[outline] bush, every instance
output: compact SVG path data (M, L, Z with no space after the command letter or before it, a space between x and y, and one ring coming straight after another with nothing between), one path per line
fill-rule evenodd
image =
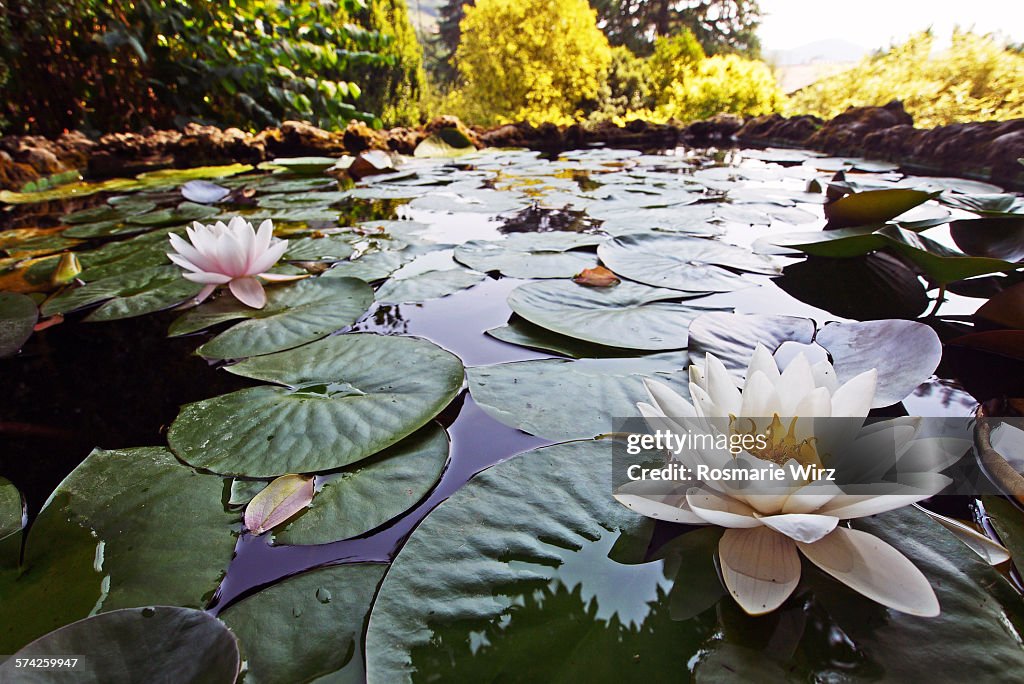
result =
M195 121L251 128L273 125L287 118L304 119L324 127L342 127L353 117L373 122L380 113L395 119L414 118L407 103L416 101L422 82L421 61L403 0L353 0L289 3L272 0L235 0L230 3L212 3L201 0L80 0L74 3L55 3L48 0L9 0L0 20L0 76L3 88L0 116L8 121L10 131L55 134L64 129L83 127L95 131L133 129L149 124L161 127Z
M731 113L747 116L753 116L770 113L779 109L782 104L784 97L770 68L761 61L748 59L734 55L718 55L702 60L688 67L662 93L655 114L655 120L675 119L685 121L704 119L719 113Z
M854 69L825 78L791 96L788 109L793 114L811 113L829 119L851 106L882 105L894 99L901 100L918 125L925 127L972 120L1000 120L1024 117L1024 55L1012 47L1003 46L990 36L982 36L970 32L954 31L950 50L935 55L933 35L926 30L885 52L864 58Z
M590 120L615 120L627 117L629 113L649 109L654 106L650 70L648 61L636 56L625 46L612 47L611 57L606 80L601 84L595 103L588 108Z
M475 7L467 7L461 26L462 41L455 55L463 85L447 99L447 106L462 117L477 123L499 123L516 120L565 123L582 116L582 105L596 98L611 61L611 50L605 37L596 24L596 16L585 0L479 0Z

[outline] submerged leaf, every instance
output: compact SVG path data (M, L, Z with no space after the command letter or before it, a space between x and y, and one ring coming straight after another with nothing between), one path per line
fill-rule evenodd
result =
M289 474L277 478L271 482L251 500L245 510L244 520L247 530L256 535L261 535L285 521L309 505L314 496L314 481L312 476Z

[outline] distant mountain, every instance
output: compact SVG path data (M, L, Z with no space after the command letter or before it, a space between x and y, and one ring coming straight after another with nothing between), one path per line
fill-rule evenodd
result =
M871 51L864 47L848 41L837 40L821 40L813 42L791 49L766 52L766 57L772 62L779 66L784 66L817 63L842 63L855 62L859 60Z

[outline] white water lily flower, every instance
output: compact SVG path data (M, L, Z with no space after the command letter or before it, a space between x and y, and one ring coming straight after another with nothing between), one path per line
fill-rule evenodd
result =
M205 286L197 296L197 302L203 301L220 285L227 284L232 294L245 305L259 309L266 305L266 295L258 277L270 282L290 281L302 277L267 273L286 252L288 241L273 239L273 224L269 219L262 222L257 233L250 222L236 216L226 225L222 222L207 226L197 222L186 231L191 244L176 234L169 235L171 245L175 252L167 255L171 261L185 269L184 277L192 282L201 283Z
M893 488L899 494L849 494L825 479L794 480L790 465L820 464L817 436L813 434L813 417L865 418L872 406L878 371L869 370L840 385L833 367L826 361L811 365L801 353L781 372L768 349L758 344L747 369L745 386L741 392L720 360L708 353L703 370L691 365L691 403L660 382L644 380L651 400L637 405L651 427L662 430L680 424L672 418L691 419L701 425L738 426L753 418L772 419L768 447L734 453L700 449L684 456L691 467L700 461L712 467L785 469L771 494L718 481L690 483L667 494L663 482L633 481L619 488L614 496L624 505L648 517L680 523L717 525L726 528L718 548L723 580L730 593L747 613L757 616L775 610L794 592L800 578L800 553L822 570L867 597L896 610L919 616L938 616L940 607L932 587L917 567L894 547L869 533L839 525L840 521L868 516L903 507L939 493L951 480L934 472L916 473L909 484ZM889 430L889 449L903 450L916 429L899 422ZM876 439L879 431L865 428L865 439ZM779 417L794 417L786 428ZM795 417L810 417L801 426ZM861 424L860 420L835 422Z

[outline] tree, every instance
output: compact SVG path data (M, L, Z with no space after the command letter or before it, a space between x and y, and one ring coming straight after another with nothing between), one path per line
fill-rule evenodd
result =
M493 120L565 121L576 117L581 104L596 97L611 60L611 51L607 40L597 26L595 13L584 0L479 0L475 7L467 7L465 17L461 24L462 40L456 54L459 71L464 83L461 93L464 102L479 112L478 121Z
M465 16L465 6L471 6L475 4L475 0L449 0L438 10L438 27L436 35L428 41L427 47L430 57L428 67L435 82L449 85L455 83L458 73L457 68L454 62L457 49L461 40L461 32L460 25Z
M655 38L674 35L685 28L690 30L708 55L734 53L756 58L761 50L756 32L759 25L760 11L757 0L591 0L598 12L601 26L613 45L625 45L640 56L652 54Z

